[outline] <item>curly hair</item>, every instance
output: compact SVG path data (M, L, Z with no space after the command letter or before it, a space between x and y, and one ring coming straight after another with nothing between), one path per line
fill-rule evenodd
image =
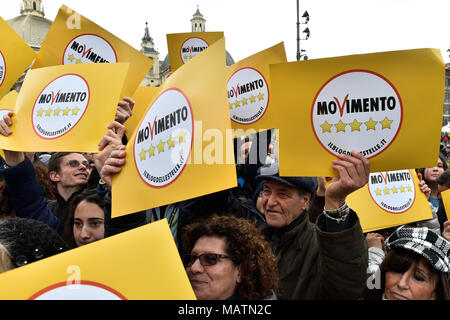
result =
M239 267L241 276L241 283L238 283L235 292L239 299L250 300L264 299L278 293L278 285L277 262L270 245L264 238L254 224L245 219L232 216L221 216L213 215L212 217L204 221L191 224L183 228L181 236L182 243L187 252L191 252L198 239L203 236L210 236L226 238L226 253L233 256L232 262Z

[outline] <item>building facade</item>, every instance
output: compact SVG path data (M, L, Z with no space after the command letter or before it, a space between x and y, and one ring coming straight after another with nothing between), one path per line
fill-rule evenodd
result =
M154 63L152 68L146 76L144 80L142 81L141 86L159 86L170 74L170 63L168 54L163 61L159 61L159 53L155 49L153 40L150 35L148 27L148 22L146 25L140 51L148 57L153 60ZM197 10L194 14L191 20L191 32L206 32L206 20L197 7ZM231 55L226 51L226 65L229 66L235 63Z
M450 121L450 63L445 65L445 92L444 101L443 120L443 126L447 125Z

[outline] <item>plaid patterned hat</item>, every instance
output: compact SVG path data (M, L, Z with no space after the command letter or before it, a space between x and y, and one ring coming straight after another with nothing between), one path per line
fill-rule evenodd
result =
M412 251L420 255L424 258L436 269L447 274L450 278L450 243L445 239L429 229L425 227L415 227L403 226L399 228L386 239L385 244L386 250L389 251L393 248L401 248Z

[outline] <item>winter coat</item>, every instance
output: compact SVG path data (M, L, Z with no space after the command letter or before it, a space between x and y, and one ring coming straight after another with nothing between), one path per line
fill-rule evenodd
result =
M355 212L350 210L349 217L350 227L340 232L327 232L327 219L323 214L318 217L316 225L312 223L305 217L295 226L291 230L284 233L274 246L274 252L278 261L278 271L280 278L280 286L281 294L278 299L357 299L362 298L364 294L367 275L368 258L367 249L360 224ZM267 227L263 232L270 237L272 229ZM301 215L306 216L305 212Z

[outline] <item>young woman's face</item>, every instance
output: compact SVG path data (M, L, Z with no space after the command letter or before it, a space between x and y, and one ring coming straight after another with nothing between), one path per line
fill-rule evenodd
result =
M436 182L437 178L445 171L444 169L444 165L441 159L438 159L438 162L436 166L435 167L425 168L424 173L424 178L429 182Z
M104 210L95 203L88 202L84 200L78 204L74 213L74 218L73 233L76 245L81 246L104 238Z
M412 263L409 269L403 273L397 272L391 270L386 273L385 284L385 298L389 300L432 300L436 299L435 292L437 285L438 278L437 275L433 274L424 259L420 259L419 262Z

